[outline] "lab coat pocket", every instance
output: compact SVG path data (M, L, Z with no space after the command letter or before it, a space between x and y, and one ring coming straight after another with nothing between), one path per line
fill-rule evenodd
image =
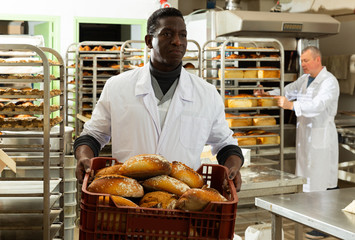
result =
M326 144L327 140L326 137L326 133L325 128L312 128L311 131L311 143L313 148L318 149L322 149L326 148Z
M206 143L208 136L208 123L207 119L199 117L187 116L181 116L180 137L180 141L183 146L187 148L198 148L202 146Z

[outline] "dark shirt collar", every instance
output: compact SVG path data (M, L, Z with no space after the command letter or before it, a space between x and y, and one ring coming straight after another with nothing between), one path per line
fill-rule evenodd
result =
M163 72L153 67L152 63L150 61L150 72L155 78L158 82L161 89L164 95L167 92L175 81L177 79L178 79L181 73L182 65L182 63L180 63L178 67L174 70L169 72Z

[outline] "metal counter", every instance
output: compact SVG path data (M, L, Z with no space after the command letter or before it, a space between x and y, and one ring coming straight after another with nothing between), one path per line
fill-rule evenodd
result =
M335 237L348 240L355 240L355 215L341 210L351 203L355 198L355 188L343 188L345 189L305 193L291 194L279 196L272 196L256 198L255 202L256 206L260 207L267 210L273 214L272 239L281 239L282 220L281 217L284 217L296 222L321 231L331 235ZM297 239L302 239L302 236L299 234Z

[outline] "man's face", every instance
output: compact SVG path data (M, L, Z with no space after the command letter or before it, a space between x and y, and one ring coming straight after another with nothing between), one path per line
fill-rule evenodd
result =
M175 69L181 62L184 55L186 51L187 43L187 35L186 26L182 18L178 17L167 17L159 20L159 26L154 36L149 36L148 39L147 44L149 48L152 48L152 54L151 59L153 66L159 70L164 71L171 71Z
M313 77L317 75L319 71L319 66L321 66L321 61L319 56L315 57L310 50L308 50L302 54L301 57L301 63L303 70L304 73L309 74Z

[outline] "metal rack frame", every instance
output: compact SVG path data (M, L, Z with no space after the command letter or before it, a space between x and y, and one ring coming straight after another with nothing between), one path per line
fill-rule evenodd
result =
M2 138L24 138L33 137L42 139L42 144L36 145L6 145L0 144L0 145L6 153L33 152L37 152L42 155L34 160L26 157L22 158L23 162L18 162L24 166L41 166L43 169L43 176L35 178L33 177L0 177L0 183L2 190L0 196L0 200L7 202L7 198L21 198L19 199L37 198L42 199L42 208L22 210L10 210L5 213L22 214L27 213L42 214L43 225L38 227L25 225L21 226L20 225L8 227L4 226L0 229L13 231L18 230L42 230L43 239L53 239L59 230L59 237L63 239L64 233L64 200L62 196L64 189L64 172L63 168L64 158L64 132L65 116L64 109L66 108L65 99L64 70L64 63L62 58L59 53L52 49L44 47L37 47L27 44L0 44L0 50L4 51L31 52L38 56L40 61L36 62L4 63L0 63L0 66L19 67L43 67L43 79L34 77L30 79L16 78L18 79L0 79L0 83L6 84L19 83L42 83L44 95L5 95L6 98L14 99L25 98L30 100L34 98L43 100L43 110L35 113L43 118L43 128L5 128L0 126L0 130L5 131L12 131L16 133L6 135L2 135ZM61 91L59 103L59 114L62 120L59 124L59 131L56 133L51 133L51 125L50 121L52 113L50 106L52 98L50 91L51 85L53 81L59 81ZM51 79L50 74L50 67L59 67L59 78ZM55 138L59 140L59 149L51 149L51 144L50 140ZM57 196L59 199L59 207L56 211L50 196ZM57 166L59 170L59 176L55 177L51 176L51 166ZM26 135L16 134L20 130L26 131L39 130L43 131L36 133L31 133ZM60 64L50 63L46 54L52 54ZM58 224L54 221L57 217L53 218L53 213L59 215L59 220ZM33 114L31 111L26 114ZM26 186L33 186L27 189Z
M284 51L282 43L275 39L269 38L236 38L232 37L225 39L219 39L207 41L203 46L202 54L203 58L203 67L202 71L204 79L214 84L221 94L223 101L229 97L225 95L225 91L235 91L237 95L241 91L251 91L255 89L260 89L269 90L276 87L257 87L262 83L266 82L271 83L276 83L282 95L284 94ZM242 62L254 62L259 68L261 62L275 62L279 63L279 68L274 68L280 71L280 78L270 78L266 79L258 78L234 78L230 79L225 77L225 71L228 64L237 65ZM273 126L262 127L268 129L276 129L280 131L280 142L278 151L274 151L276 156L279 154L280 160L278 163L282 172L284 168L284 163L283 159L284 151L284 109L277 107L252 107L248 108L226 108L226 112L233 111L233 112L246 111L255 111L259 114L261 110L279 110L279 114L271 116L274 117L279 118L279 125ZM226 53L275 53L279 54L279 58L247 58L226 59ZM268 147L276 147L278 146L262 145L245 146L245 147L255 149L254 157L264 158L262 151L260 149ZM253 46L245 49L237 48L226 49L228 45L241 45L239 44ZM247 129L260 129L261 127L249 126L245 127L232 128L232 130ZM256 68L238 68L238 70L259 70ZM274 48L265 48L265 46L271 43ZM215 57L220 54L220 59L211 59ZM261 99L256 97L252 98L247 98L249 99ZM275 161L270 161L270 164L275 164ZM217 73L219 69L220 75L218 78ZM261 137L263 136L256 135L255 137ZM268 70L275 70L271 68ZM265 154L269 156L271 154Z

